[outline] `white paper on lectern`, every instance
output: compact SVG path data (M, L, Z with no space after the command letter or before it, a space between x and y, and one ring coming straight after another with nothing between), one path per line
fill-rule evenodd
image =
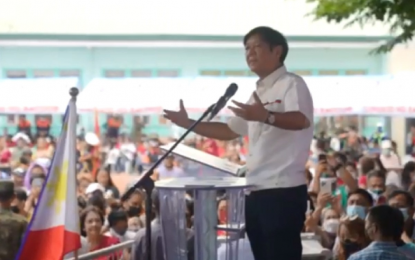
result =
M177 158L180 163L182 168L184 172L190 176L224 176L228 175L233 176L237 176L244 171L245 167L228 161L204 152L188 146L180 144L174 149L173 153ZM165 145L161 146L161 150L165 151L169 150L173 145L172 143Z

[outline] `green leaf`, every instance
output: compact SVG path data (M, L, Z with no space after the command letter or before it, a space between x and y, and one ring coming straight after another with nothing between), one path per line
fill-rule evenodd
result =
M389 26L391 34L396 35L393 39L372 51L372 53L381 53L390 52L397 44L406 43L413 39L415 31L415 0L307 0L307 2L317 4L310 14L316 20L324 20L328 22L345 23L345 27L357 24L363 26L377 22L382 22Z

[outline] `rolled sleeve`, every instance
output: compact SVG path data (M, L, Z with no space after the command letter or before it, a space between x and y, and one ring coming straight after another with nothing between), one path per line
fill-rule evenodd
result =
M298 111L305 115L309 119L313 119L313 103L311 95L305 82L302 78L298 77L291 79L290 86L285 95L284 101L285 107L285 112L293 112Z
M248 126L247 121L239 117L234 116L234 117L229 118L227 122L228 127L235 133L239 135L244 136L248 135Z

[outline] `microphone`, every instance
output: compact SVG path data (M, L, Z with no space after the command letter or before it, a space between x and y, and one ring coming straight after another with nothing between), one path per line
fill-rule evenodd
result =
M230 98L236 93L238 89L238 85L234 83L231 83L229 87L226 90L225 94L221 97L220 98L214 106L211 112L210 116L208 120L210 121L211 120L223 109Z

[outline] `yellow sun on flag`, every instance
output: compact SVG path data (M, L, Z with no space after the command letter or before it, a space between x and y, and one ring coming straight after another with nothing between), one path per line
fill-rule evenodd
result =
M53 172L53 176L50 176L50 182L47 184L47 188L50 194L49 196L48 205L50 207L54 206L55 213L59 213L61 209L61 204L65 201L66 197L68 169L68 161L64 161L61 166L58 165L54 167Z

